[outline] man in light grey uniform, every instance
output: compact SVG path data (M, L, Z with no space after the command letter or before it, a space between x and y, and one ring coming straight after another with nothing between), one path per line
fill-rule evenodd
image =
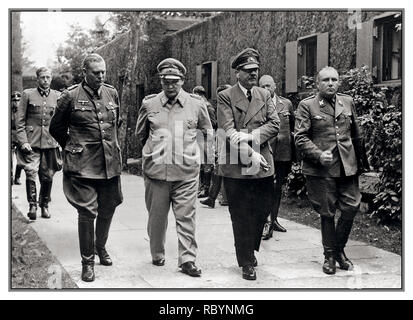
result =
M161 81L162 93L147 96L144 100L140 110L136 131L142 153L145 184L145 198L147 209L149 213L148 226L152 263L157 266L163 266L165 262L165 235L167 227L169 209L171 204L176 220L179 253L178 264L183 272L191 276L201 276L201 271L195 264L197 249L197 244L195 240L195 213L200 165L200 153L197 143L197 128L205 135L212 127L204 101L199 96L185 92L182 88L186 71L185 65L175 59L169 58L162 61L157 67Z

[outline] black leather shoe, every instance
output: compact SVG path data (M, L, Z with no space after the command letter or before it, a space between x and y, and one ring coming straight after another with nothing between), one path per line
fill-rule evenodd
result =
M243 279L248 280L256 280L256 274L255 270L253 266L245 266L243 267L242 268L242 275Z
M253 266L256 267L258 266L258 263L256 257L254 257L254 259Z
M350 271L354 269L353 263L347 258L344 252L344 250L338 251L335 258L338 264L340 269Z
M273 223L273 230L279 232L287 232L287 231L283 226L282 227L276 219Z
M100 262L101 265L107 266L111 266L113 263L110 257L105 248L97 248L96 246L95 251L95 253L98 255Z
M336 272L336 261L333 256L328 256L330 257L325 257L324 263L322 268L323 272L329 275L334 275Z
M221 201L218 203L222 206L228 206L228 201Z
M201 204L206 205L212 208L216 207L215 206L215 201L211 199L208 197L207 199L203 200L200 201Z
M82 272L81 279L86 282L92 282L95 280L94 265L95 264L83 264L82 267Z
M29 219L33 221L36 220L37 216L37 205L35 204L30 204L29 207L29 211L27 215Z
M189 262L185 262L185 263L181 265L182 272L189 275L189 276L196 277L200 277L202 272L200 271L202 270L197 267L196 267L194 262L190 261Z
M49 212L48 207L41 207L41 217L47 219L51 218L51 216Z
M165 260L166 259L162 258L157 260L152 260L152 264L156 266L164 266L165 262Z
M264 228L262 236L262 240L269 240L273 235L273 226L270 222L266 222L264 226Z

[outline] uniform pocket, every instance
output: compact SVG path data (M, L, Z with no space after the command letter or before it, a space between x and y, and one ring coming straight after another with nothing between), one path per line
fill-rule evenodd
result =
M65 171L70 172L78 173L81 169L81 163L82 165L81 159L83 150L83 146L79 145L66 145L64 151L64 162L65 166L64 167Z

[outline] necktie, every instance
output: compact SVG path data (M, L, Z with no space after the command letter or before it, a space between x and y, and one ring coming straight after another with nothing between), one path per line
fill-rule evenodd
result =
M252 90L247 90L247 98L249 101L250 103L252 98L251 91Z

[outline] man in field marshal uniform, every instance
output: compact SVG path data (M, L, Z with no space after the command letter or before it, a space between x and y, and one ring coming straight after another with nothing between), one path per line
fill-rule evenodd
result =
M120 107L118 94L115 88L105 83L106 66L102 57L97 54L90 54L83 60L83 70L85 77L81 83L73 86L64 91L58 101L58 106L50 126L50 132L64 149L63 184L64 193L69 203L77 209L78 215L78 231L81 257L82 261L82 280L89 282L95 280L94 265L95 249L102 265L108 266L112 265L112 261L105 248L113 215L116 208L123 200L120 177L122 168L120 147L118 141L118 130L120 123ZM93 224L96 217L96 230Z
M61 169L61 156L56 142L49 133L49 127L50 121L55 111L58 97L60 93L49 88L52 80L52 72L43 66L36 71L38 87L24 90L16 114L16 129L17 140L19 145L17 155L17 163L24 168L26 175L26 187L27 199L29 203L29 209L28 216L30 220L36 220L37 210L37 200L36 177L38 174L40 181L39 205L41 208L41 216L44 218L50 218L48 207L50 200L53 178L55 172Z
M198 95L186 93L182 88L186 71L185 67L179 60L168 58L159 63L157 68L160 78L162 89L161 93L147 96L143 102L140 111L136 129L140 149L142 153L145 188L145 202L149 214L147 228L150 241L150 250L153 264L162 267L165 263L165 235L167 227L169 209L171 205L176 221L176 226L178 237L178 265L183 273L196 277L201 276L201 269L195 265L197 250L197 243L195 239L195 220L198 183L198 177L200 169L200 152L196 135L200 133L202 139L208 133L212 135L212 128L205 103Z
M337 93L339 85L339 74L333 67L325 67L317 74L317 83L318 93L301 101L297 110L295 130L295 140L296 146L303 158L303 165L302 170L307 180L308 197L314 208L321 216L321 229L325 260L322 269L325 274L336 274L336 261L342 270L353 270L353 263L345 256L344 249L351 231L354 218L359 208L361 197L358 182L358 177L361 172L369 169L362 136L357 122L353 98L348 95ZM336 225L334 220L336 209L340 209L341 215Z

